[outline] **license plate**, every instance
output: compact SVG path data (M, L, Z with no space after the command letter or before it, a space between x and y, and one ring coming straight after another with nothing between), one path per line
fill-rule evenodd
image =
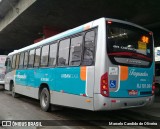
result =
M138 91L136 90L129 90L128 92L130 96L134 96L138 95Z

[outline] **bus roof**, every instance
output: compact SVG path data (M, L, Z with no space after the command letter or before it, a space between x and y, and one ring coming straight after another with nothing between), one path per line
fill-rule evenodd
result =
M151 32L151 31L141 26L131 22L121 20L117 19L109 18L105 18L107 22L108 21L112 21L120 23L126 24L137 27L138 28L142 29L146 31Z
M111 21L122 23L138 27L138 28L143 29L149 32L152 32L136 24L129 22L121 20L109 18L103 18L105 17L98 19L85 24L80 26L73 29L68 30L59 34L53 36L43 40L39 42L25 47L18 50L14 50L14 51L8 54L9 55L11 55L25 51L27 51L31 49L33 49L37 47L39 47L46 44L53 42L59 39L63 38L67 36L69 36L76 33L81 32L88 29L92 28L93 22L97 22L102 20Z
M59 34L53 36L43 40L39 42L28 46L20 49L19 50L15 50L12 52L8 54L11 55L12 55L20 52L29 50L37 47L40 46L53 42L59 39L63 38L67 36L69 36L73 34L75 34L79 32L81 32L90 28L92 28L92 22L94 21L90 22L80 26L73 29L68 30Z

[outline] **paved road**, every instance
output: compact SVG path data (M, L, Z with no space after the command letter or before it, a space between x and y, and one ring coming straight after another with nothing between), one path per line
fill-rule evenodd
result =
M111 121L118 120L133 120L131 121L140 120L145 120L147 121L155 119L157 120L159 118L155 118L138 113L128 110L111 111L101 112L95 112L83 110L67 108L63 108L62 110L55 111L49 112L51 113L45 112L44 112L40 109L39 102L39 101L23 96L19 98L13 98L9 92L0 90L0 120L56 120L58 121L53 121L57 124L55 125L60 125L62 126L46 127L28 127L25 128L27 129L47 129L45 128L54 129L52 128L61 129L78 129L99 129L103 128L112 129L151 129L157 129L160 127L154 126L104 126L105 123L93 120L107 120ZM62 120L86 120L85 122L81 121L75 121L76 125L74 126L64 125L64 121ZM17 127L0 127L3 129L17 129ZM20 127L24 129L25 127ZM88 126L83 126L86 125Z

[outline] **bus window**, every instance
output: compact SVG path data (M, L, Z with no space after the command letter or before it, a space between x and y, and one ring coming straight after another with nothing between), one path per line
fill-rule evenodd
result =
M50 54L49 59L49 66L55 66L56 64L57 50L57 45L58 47L57 43L53 43L55 44L51 44L50 47L50 52L49 56Z
M42 49L38 48L37 48L35 52L35 56L34 67L39 67L40 59L40 50Z
M24 59L24 68L26 68L28 64L28 52L25 52Z
M68 61L69 51L70 39L66 39L61 41L60 40L59 48L59 52L58 57L59 55L58 60L58 66L67 66L68 65Z
M34 50L30 50L29 56L29 60L28 67L31 68L32 68L34 63L34 59L35 49Z
M18 68L19 64L20 55L18 53L16 56L16 70Z
M8 63L6 63L6 57L8 56L4 55L0 55L0 85L4 85L5 81L4 78L5 80L6 67L4 66Z
M6 73L10 72L12 69L11 65L12 65L11 61L12 57L10 56L5 60L7 61L6 65L7 63L6 69Z
M15 69L16 63L16 55L14 55L12 59L12 69Z
M45 46L42 47L41 60L41 66L44 67L48 65L48 59L49 49L49 45Z
M24 54L25 53L21 53L20 55L19 68L20 69L24 68L23 67Z
M119 23L113 23L109 25L108 24L107 45L107 49L109 57L112 63L118 65L132 66L141 67L150 67L152 63L153 55L153 49L152 51L153 45L152 36L146 31L138 28L123 24Z
M87 32L85 36L84 52L84 55L82 65L93 65L94 61L94 57L95 45L94 39L95 37L95 32L93 31L89 31L91 32Z
M70 59L69 64L71 66L79 66L80 65L81 57L82 47L82 43L83 37L81 36L77 36L79 37L72 38L71 41L70 55Z

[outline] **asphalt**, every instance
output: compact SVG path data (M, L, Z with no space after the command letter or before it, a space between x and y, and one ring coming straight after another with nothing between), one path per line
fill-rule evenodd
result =
M155 120L160 120L160 94L159 96L155 96L155 99L153 104L149 106L142 107L136 108L136 111L134 107L132 110L132 108L128 110L130 110L140 115L148 116L149 119L151 117ZM3 91L3 86L0 85L0 91Z
M0 87L0 108L1 106L0 115L0 119L3 120L67 120L75 120L80 118L85 120L89 120L90 121L92 125L92 120L95 120L95 118L99 120L127 120L155 120L160 120L160 96L156 96L154 102L151 106L145 107L129 109L133 112L131 112L128 110L117 111L95 112L87 111L78 109L64 108L64 109L60 111L50 112L51 113L44 112L40 109L39 105L39 101L34 100L30 98L27 98L23 96L19 98L13 98L9 92L3 91ZM78 127L76 126L62 126L64 127L58 126L59 127L54 126L55 129L63 129L63 127L69 129L75 129ZM133 127L125 126L127 127L121 126L125 129L135 129L133 128L144 129L148 129L148 127L139 127L135 126L134 128ZM53 129L53 127L46 127L42 126L44 127L29 127L29 129ZM92 126L80 126L79 129L83 128L84 129L91 129L94 127ZM119 129L119 127L115 128L116 127L110 127L106 126L107 129ZM12 128L1 128L0 126L0 129L18 129L14 127ZM158 128L153 127L152 128L152 129L156 129ZM21 105L22 106L17 106L17 105ZM95 128L97 129L97 125ZM24 127L21 129L25 129ZM96 125L94 122L93 125L95 124Z
M160 120L160 96L155 96L155 99L153 104L149 106L145 107L147 106L144 107L136 108L136 110L134 109L130 109L133 111L139 113L143 115L143 114L146 115L151 116L154 118L152 119L159 120Z

